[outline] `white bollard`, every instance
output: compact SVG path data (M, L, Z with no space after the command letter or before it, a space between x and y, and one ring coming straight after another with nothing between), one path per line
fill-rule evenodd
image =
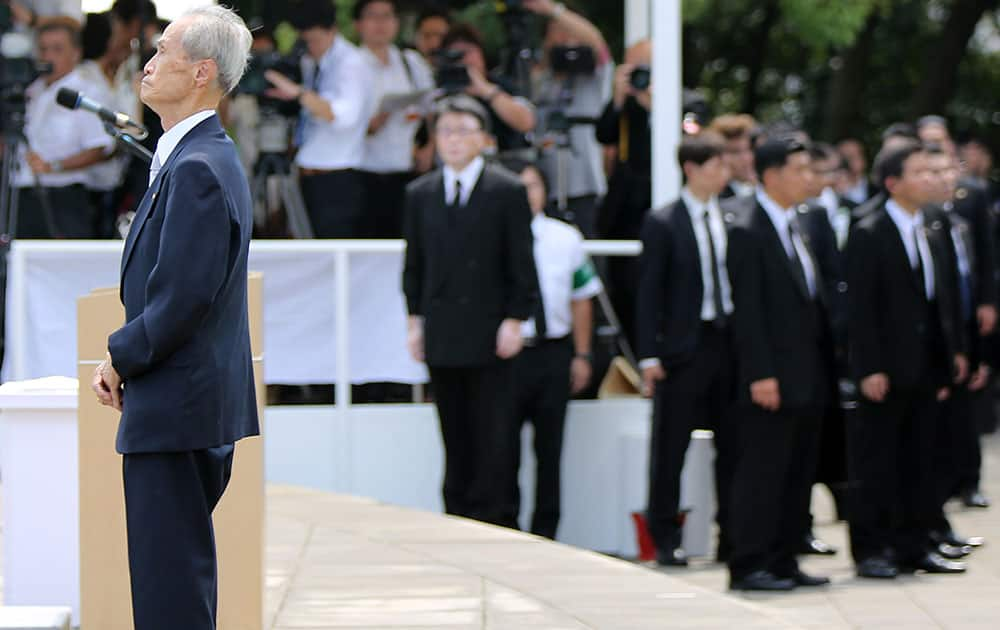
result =
M682 547L689 556L706 556L710 554L712 545L712 524L716 511L716 500L714 490L714 468L715 450L713 444L713 432L706 430L696 430L691 433L691 438L686 454L681 478L680 509L687 512L682 533Z

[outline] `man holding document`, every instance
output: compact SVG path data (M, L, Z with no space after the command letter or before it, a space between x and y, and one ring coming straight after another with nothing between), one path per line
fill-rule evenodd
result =
M252 36L243 21L228 8L211 6L190 11L166 28L152 59L145 66L139 97L160 116L165 131L151 163L150 182L123 248L120 291L127 323L109 336L107 357L98 368L91 385L101 403L122 411L116 447L122 455L134 630L212 630L216 627L217 575L212 513L230 481L235 441L259 433L250 347L247 298L247 257L252 224L251 193L234 144L228 139L215 111L222 97L236 86L246 67Z
M402 238L402 211L406 185L413 177L414 138L421 121L424 117L434 84L432 73L421 55L415 50L401 50L393 44L399 32L396 0L358 0L354 7L355 28L360 37L362 55L369 66L372 79L373 98L376 108L368 126L362 170L364 174L366 195L363 235L372 238Z

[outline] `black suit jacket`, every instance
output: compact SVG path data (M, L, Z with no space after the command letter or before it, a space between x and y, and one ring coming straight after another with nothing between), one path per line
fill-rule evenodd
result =
M969 178L962 178L956 190L953 206L953 212L963 218L970 232L975 248L975 264L974 268L976 281L975 301L977 305L996 305L998 299L997 290L997 275L998 263L994 240L996 225L990 207L988 191Z
M434 367L482 366L496 361L496 334L501 321L508 318L526 320L532 316L539 298L530 225L532 217L525 188L516 176L499 166L487 164L471 193L466 205L457 209L454 223L449 220L449 210L445 203L443 170L426 174L409 185L406 194L404 235L407 243L403 279L403 289L410 315L424 316L425 359L428 365Z
M945 386L949 384L953 369L951 357L965 351L966 345L958 314L958 303L955 293L955 261L950 236L950 225L943 214L925 214L925 228L934 261L938 330L920 284L912 269L899 231L883 205L859 222L852 230L847 249L847 267L849 291L849 361L851 375L858 381L875 373L887 373L891 387Z
M681 199L670 205L651 211L644 222L641 237L643 247L639 262L639 283L637 313L638 350L640 358L659 358L664 367L669 369L689 361L698 347L704 290L698 246L688 209Z
M194 127L175 148L141 201L123 250L120 291L127 323L108 338L113 365L125 381L124 406L117 439L117 450L122 453L198 450L230 443L259 432L250 347L247 299L247 258L252 225L252 203L248 183L235 148L215 115Z
M799 222L804 232L808 235L810 248L819 267L822 278L823 299L827 307L827 314L830 325L838 361L846 358L847 314L847 287L843 253L838 247L837 236L824 207L818 204L805 204L799 207Z
M755 197L729 201L725 206L730 225L727 264L732 286L734 306L733 322L738 360L740 402L750 404L750 383L769 378L778 378L782 408L813 408L827 404L829 397L829 336L820 285L816 299L809 296L807 287L800 280L772 222ZM813 253L818 284L823 285L822 273ZM806 247L810 248L808 234L802 231Z

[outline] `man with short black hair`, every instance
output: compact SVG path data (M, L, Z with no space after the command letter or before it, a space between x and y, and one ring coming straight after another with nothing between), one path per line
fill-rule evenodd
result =
M888 198L880 207L859 222L852 231L847 249L847 275L849 288L849 367L861 390L857 412L849 420L848 442L849 466L853 496L849 512L851 547L859 577L893 579L901 571L921 570L936 573L957 573L965 571L964 564L951 562L930 550L928 536L936 509L930 465L933 458L935 420L952 384L964 381L968 368L955 288L955 263L951 250L950 227L945 217L926 220L922 207L932 198L928 156L918 141L904 140L881 150L874 163Z
M335 6L328 0L304 0L292 16L292 21L306 45L307 53L301 59L303 82L300 86L274 70L268 70L264 75L274 86L269 95L285 100L297 100L303 108L297 137L298 150L295 160L299 168L302 193L315 236L319 238L359 238L363 232L364 183L361 171L366 133L373 107L370 83L362 79L369 71L358 49L338 32Z
M442 47L442 43L451 26L451 18L447 11L435 8L430 8L421 12L416 21L413 46L429 64L434 65L434 54Z
M538 284L532 251L531 214L524 185L508 170L486 163L482 155L488 143L488 114L475 99L460 94L441 102L434 129L437 149L444 167L415 180L407 187L404 231L406 250L402 282L408 310L408 350L415 360L427 363L435 393L445 454L443 497L446 512L516 529L517 515L510 499L515 480L511 470L519 431L512 406L513 384L512 361L523 345L521 325L536 312Z
M829 398L829 328L821 273L806 234L798 224L797 207L809 197L813 175L807 145L796 135L772 135L755 148L755 168L761 185L752 197L733 200L723 208L735 215L730 227L727 265L733 289L733 322L738 372L737 396L740 456L732 490L730 524L732 550L728 562L733 590L790 590L798 586L827 585L828 578L809 576L799 569L796 557L801 545L815 471L823 409Z
M681 546L682 515L679 510L681 469L693 429L714 429L716 438L716 477L721 554L726 554L728 528L724 517L728 507L729 470L735 456L727 449L729 435L725 420L730 410L733 388L731 322L733 303L727 268L727 235L717 197L731 175L722 157L724 146L720 137L707 132L683 138L676 156L687 181L677 201L649 212L643 226L637 313L638 347L643 378L643 394L654 399L646 521L657 549L657 563L670 566L687 565L687 558Z

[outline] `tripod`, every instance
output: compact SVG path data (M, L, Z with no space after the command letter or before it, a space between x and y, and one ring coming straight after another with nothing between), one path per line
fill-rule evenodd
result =
M258 135L259 156L254 166L251 190L254 201L254 216L256 225L266 225L268 220L279 207L284 207L288 224L288 231L293 238L307 239L315 237L299 185L297 172L287 156L288 150L289 123L285 117L262 106Z

